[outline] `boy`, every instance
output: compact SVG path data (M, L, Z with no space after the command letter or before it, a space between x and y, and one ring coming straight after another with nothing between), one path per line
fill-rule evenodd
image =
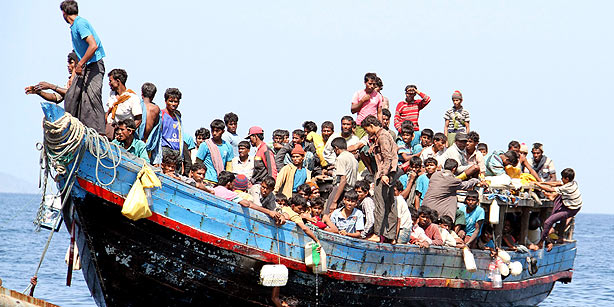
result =
M240 141L238 144L238 155L233 158L231 162L231 169L233 173L245 175L250 181L254 171L254 162L253 158L249 156L249 154L251 147L249 141Z
M144 160L148 163L150 162L146 149L146 146L144 142L140 140L134 138L134 133L136 126L134 120L128 118L123 120L118 121L115 127L115 134L116 138L111 142L121 146L128 152Z
M108 74L109 80L109 84L111 91L110 96L107 102L106 122L108 130L107 137L111 138L113 137L114 129L113 129L118 122L125 119L130 119L134 120L135 126L139 127L142 120L142 110L139 97L133 90L126 88L127 74L125 70L121 69L113 69Z
M541 188L549 199L554 199L554 207L551 214L544 223L544 227L542 231L542 235L538 244L532 244L528 247L533 250L539 249L550 233L553 225L560 221L565 221L575 216L580 211L582 204L582 199L577 182L574 180L575 174L574 170L570 168L566 168L561 173L561 182L556 181L552 182L535 182ZM546 249L549 253L553 247L553 242L547 242Z
M361 237L361 233L364 229L364 214L358 209L356 207L358 199L358 195L355 191L351 190L346 192L343 199L344 207L337 209L330 215L330 219L337 229L339 234L342 235L357 238Z
M423 229L426 236L432 242L424 241L417 242L420 247L428 248L431 245L439 246L443 245L443 243L440 232L437 226L432 222L433 218L433 212L430 208L426 207L421 207L418 211L418 217L417 222L421 229Z
M421 174L422 162L419 157L413 156L409 162L409 167L406 171L408 172L399 177L399 180L402 185L401 196L407 200L408 204L415 207L419 207L419 201L416 197L417 179Z
M328 216L323 214L324 204L324 198L318 197L311 201L311 208L310 206L312 219L310 222L319 228L327 231L336 232L338 231L334 225L330 220Z
M375 90L376 86L377 76L375 73L365 73L364 79L365 89L357 91L353 96L351 103L351 110L352 114L357 113L356 122L358 126L354 134L360 139L367 133L361 126L362 122L367 116L372 115L381 122L382 118L382 109L383 97Z
M419 155L422 150L422 146L419 144L412 146L411 144L414 138L414 130L407 126L401 127L400 134L401 138L397 140L398 151L399 161L402 164L408 161L412 156Z
M461 248L465 245L462 239L458 237L458 235L452 230L453 223L452 219L448 216L444 216L439 219L439 226L442 238L444 242L444 246Z
M382 125L384 129L388 131L391 135L393 139L397 139L397 135L394 130L389 128L391 116L391 112L387 108L383 108L382 111Z
M431 100L430 97L423 93L418 90L416 85L407 85L405 88L405 100L398 103L395 112L394 121L394 125L397 130L401 130L401 123L409 119L413 124L414 130L419 131L419 127L418 123L419 113L425 106L429 104ZM418 95L422 98L415 100L415 95Z
M423 161L431 157L437 159L439 165L441 168L440 158L446 150L447 140L446 136L442 132L434 133L432 146L426 148L425 147L420 156Z
M272 176L268 176L264 178L259 186L260 193L255 196L258 200L259 205L270 210L274 210L279 206L276 202L277 199L273 191L275 184L275 180Z
M506 167L510 165L513 166L518 164L518 155L515 151L511 150L505 152L501 150L496 150L485 159L485 176L497 176L505 174Z
M177 110L183 94L176 88L168 88L164 95L166 106L167 107L160 112L160 134L159 136L160 140L159 145L162 149L161 151L163 157L170 154L177 155L178 167L182 173L181 168L183 165L183 151L184 147L182 123L181 118L181 113Z
M413 205L417 211L421 205L425 195L428 189L431 176L434 174L437 169L437 163L438 165L436 158L431 157L424 160L425 173L419 176L416 181L415 195L415 199Z
M290 200L290 206L284 206L281 210L285 218L291 221L296 223L309 237L319 245L320 243L318 239L315 235L303 222L303 219L299 216L306 211L308 207L307 202L304 198L297 195L298 196L293 196Z
M214 119L210 125L212 138L204 141L199 147L197 154L197 162L204 163L207 168L205 179L216 184L218 175L223 171L231 169L231 162L233 157L233 150L230 144L229 144L221 138L225 128L224 122L219 119Z
M305 198L306 201L309 201L311 197L312 193L312 189L310 185L305 183L305 184L300 185L297 189L297 195L301 196L301 197Z
M238 116L234 113L231 112L224 115L224 123L226 127L226 131L223 133L222 138L225 141L232 147L233 151L233 156L238 156L238 145L241 139L237 133L236 134L238 123Z
M193 163L196 163L196 155L198 151L200 145L206 140L210 138L210 131L207 129L202 127L195 131L195 149L191 149L191 158Z
M373 234L374 214L375 204L369 193L370 188L370 184L365 180L360 180L362 181L357 181L354 189L358 196L358 208L362 211L365 216L365 222L364 229L361 233L361 238L365 239Z
M311 171L310 171L303 167L303 163L305 152L299 144L296 144L291 153L292 164L288 164L282 167L277 177L274 192L276 193L280 191L289 198L292 197L293 193L298 193L298 187L311 179Z
M466 161L470 164L478 165L479 169L479 174L480 178L483 178L485 173L485 164L484 157L480 151L476 149L480 139L480 137L478 133L474 131L470 131L467 136L467 144L465 149L465 153Z
M467 192L464 203L459 206L459 208L465 215L465 235L464 240L465 244L471 248L475 248L477 240L481 233L482 226L484 222L485 216L485 212L483 208L478 204L479 195L477 191L471 190Z
M422 130L420 138L420 145L422 146L423 150L428 147L432 146L434 133L431 129L427 128L426 128ZM421 150L420 155L422 152Z
M394 187L395 198L397 203L397 206L399 221L397 228L397 236L396 243L401 244L408 244L410 240L411 231L412 225L412 218L410 213L408 209L408 206L404 198L401 194L401 191L403 191L403 186L400 181L396 181Z
M304 131L306 136L305 140L313 144L316 150L316 153L319 158L321 166L326 166L327 162L324 159L323 153L325 144L325 142L320 134L317 133L317 125L312 121L305 121L303 124Z
M206 172L206 167L201 163L194 163L191 167L190 177L193 181L193 185L202 190L203 190L208 193L213 194L214 194L212 187L208 186L204 181L204 177Z
M249 194L247 193L248 185L249 181L245 175L241 174L235 174L235 178L233 182L233 184L234 192L238 194L241 198L246 200L253 201L254 198Z
M274 219L277 225L283 225L285 221L285 217L281 214L273 210L269 210L263 207L257 205L250 201L244 199L240 197L237 193L233 192L233 184L235 177L233 173L226 171L222 171L218 177L218 186L214 187L214 192L216 196L239 204L244 207L258 211L263 213Z
M492 256L495 252L495 247L493 239L493 230L490 224L485 224L484 228L482 233L477 241L476 248L478 249L485 250L489 250Z
M487 157L488 151L488 145L485 143L480 143L477 145L477 149L481 152L484 157Z
M358 162L355 158L354 155L347 151L347 141L342 137L337 137L331 141L331 145L333 148L336 155L335 164L333 188L330 194L330 204L327 212L331 212L337 208L337 204L343 193L352 189L356 183L358 170Z
M444 129L444 134L446 135L447 139L448 146L451 146L454 142L456 133L466 133L470 130L469 125L470 119L469 112L462 107L462 103L463 99L461 92L457 90L452 94L453 107L445 112L444 117L445 122Z

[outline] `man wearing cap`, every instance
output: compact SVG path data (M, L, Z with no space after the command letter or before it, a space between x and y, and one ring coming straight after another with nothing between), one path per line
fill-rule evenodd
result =
M290 155L293 162L282 167L277 177L274 192L276 195L280 190L286 197L291 198L293 194L297 192L298 187L311 179L311 171L303 167L303 161L305 156L305 152L300 144L296 144Z
M246 139L249 139L252 146L256 148L256 153L254 159L254 170L251 179L252 184L256 185L261 183L263 179L267 176L277 177L277 168L275 164L275 156L273 152L264 142L264 133L263 128L256 126L250 128Z
M455 141L455 137L454 137L456 133L466 133L470 130L469 125L470 119L469 112L462 107L463 96L462 96L461 92L457 90L452 94L453 107L445 112L444 117L445 122L444 129L444 133L447 137L449 147Z
M458 166L456 170L456 175L459 175L459 178L463 179L467 179L468 175L470 177L479 173L480 169L478 165L472 164L469 163L466 157L466 150L468 138L466 133L456 133L455 136L455 140L454 144L445 151L443 155L437 157L438 165L443 165L447 159L453 159L457 162Z

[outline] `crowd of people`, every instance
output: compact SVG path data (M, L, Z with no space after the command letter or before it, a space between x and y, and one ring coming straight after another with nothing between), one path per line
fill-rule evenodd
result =
M102 101L102 85L105 74L103 46L92 25L78 14L76 1L66 0L60 6L64 18L70 26L74 50L68 56L68 80L65 86L42 82L26 88L26 94L36 94L46 100L58 103L63 101L66 111L131 153L162 169L164 174L222 198L265 213L279 224L289 221L295 222L313 241L320 242L308 225L349 237L393 244L415 244L421 247L440 246L494 249L492 230L485 216L476 188L488 186L487 177L503 175L532 181L556 202L553 213L543 224L542 233L530 248L553 247L549 237L553 224L571 218L580 210L582 203L573 169L564 169L558 182L553 161L545 155L542 143L533 143L530 156L528 145L514 141L510 142L507 150L489 150L476 131L470 129L470 113L464 108L462 92L454 91L451 96L452 105L443 116L443 133L419 126L419 116L432 100L415 85L406 85L403 99L393 108L382 94L383 82L375 73L364 74L364 88L355 92L349 105L353 115L342 116L337 123L326 121L319 125L306 120L301 127L292 131L279 129L272 132L270 144L265 142L265 130L257 126L251 127L246 135L238 135L239 116L232 112L212 121L208 128L200 128L192 135L183 129L180 107L182 92L177 88L167 88L164 93L164 105L154 103L157 87L149 82L142 84L140 95L126 86L128 75L124 69L114 68L107 74L111 93L104 109ZM517 236L512 229L517 226L508 221L504 244L514 249ZM458 190L467 191L464 203L457 204Z

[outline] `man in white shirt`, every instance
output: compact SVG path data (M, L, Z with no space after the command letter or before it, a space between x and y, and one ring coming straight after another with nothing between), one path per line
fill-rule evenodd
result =
M142 110L139 97L132 89L127 89L125 85L128 76L125 70L121 69L113 69L108 74L109 80L109 84L111 91L107 104L108 109L105 117L107 125L106 136L113 140L114 131L113 127L120 121L127 119L131 119L135 122L137 129L140 125L142 120Z
M231 162L232 168L232 172L236 174L242 174L246 176L250 181L254 171L254 162L253 157L248 156L251 148L249 141L242 141L238 143L238 156L234 157Z

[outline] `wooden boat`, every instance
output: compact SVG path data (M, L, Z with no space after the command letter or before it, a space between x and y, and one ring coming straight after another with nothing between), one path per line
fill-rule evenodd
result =
M97 164L112 165L109 156L101 161L87 151L82 155L68 202L62 211L69 230L74 218L76 226L76 237L82 261L82 270L91 293L99 306L119 306L254 305L270 305L271 288L259 286L259 272L263 265L282 263L289 269L288 284L280 289L283 300L303 306L320 306L483 305L536 305L548 296L556 281L570 282L576 250L575 242L558 245L549 253L542 250L528 254L510 253L513 261L521 261L524 269L521 275L505 278L501 288L494 288L488 277L489 252L473 250L478 270L470 273L465 269L461 249L441 247L419 248L414 245L390 245L355 239L317 230L317 234L327 255L328 271L317 276L304 264L304 246L311 240L291 221L278 228L268 216L214 196L159 173L162 186L152 192L152 217L133 222L120 213L124 200L144 162L123 150L117 168L104 168ZM43 109L51 122L63 111L49 105ZM527 255L537 260L538 271L532 276L527 269ZM119 156L118 150L111 148L115 155Z

